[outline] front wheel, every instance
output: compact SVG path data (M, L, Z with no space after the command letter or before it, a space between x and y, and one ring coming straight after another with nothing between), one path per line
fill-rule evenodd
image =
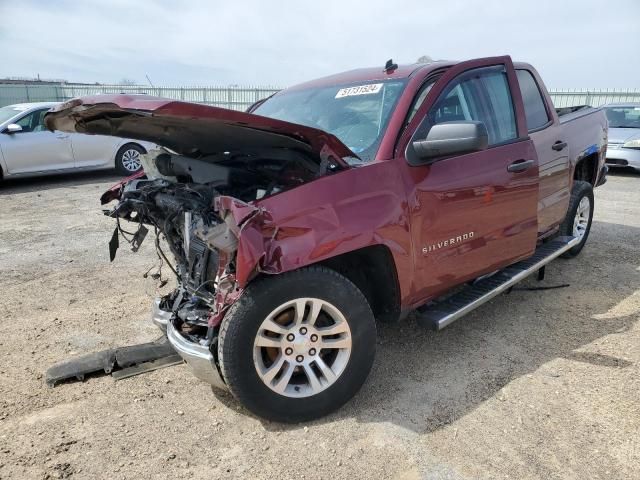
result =
M300 270L259 279L249 286L227 314L221 326L218 341L218 359L225 380L232 393L244 406L257 415L270 420L292 423L319 418L337 409L355 395L365 381L374 360L376 337L375 321L370 306L361 291L345 277L325 267L311 267Z
M142 170L141 155L145 153L141 146L134 144L126 144L117 151L115 159L115 167L118 172L124 175L132 175Z
M588 182L584 181L575 181L573 187L566 217L560 228L560 234L564 236L572 236L580 239L579 243L563 254L563 258L571 258L576 256L580 253L587 241L590 231L594 209L594 198L592 185Z

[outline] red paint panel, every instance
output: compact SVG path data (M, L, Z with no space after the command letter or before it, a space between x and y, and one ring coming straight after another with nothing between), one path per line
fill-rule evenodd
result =
M404 158L405 147L430 106L450 81L464 70L503 63L511 74L512 69L509 57L496 57L462 63L446 71L435 85L410 125L403 130L404 120L415 93L434 68L424 68L411 78L392 118L376 162L323 178L255 203L269 213L268 223L257 217L245 225L238 253L238 281L242 288L257 271L278 273L295 269L367 246L382 244L390 249L396 265L403 309L410 308L464 281L500 268L530 255L535 248L537 236L537 204L538 178L537 157L532 142L525 137L513 143L440 161L428 166L411 167ZM423 255L423 248L471 232L473 239L438 249L430 255ZM508 164L521 159L534 160L534 166L525 172L516 174L507 171ZM514 100L519 133L522 127L520 98L518 94ZM396 147L396 158L382 160Z
M394 162L378 162L331 175L254 203L269 217L260 215L253 217L242 227L238 252L237 279L242 289L256 272L278 273L291 270L322 261L331 257L369 246L382 244L389 248L394 258L402 291L410 292L411 286L411 242L406 199L402 180Z
M463 282L499 269L531 255L535 248L537 236L537 213L538 171L537 166L518 174L507 172L507 165L519 159L536 159L536 153L530 140L515 143L443 160L431 165L405 168L405 180L409 200L412 235L414 241L415 289L405 302L417 305ZM473 237L462 241L454 241L463 234Z

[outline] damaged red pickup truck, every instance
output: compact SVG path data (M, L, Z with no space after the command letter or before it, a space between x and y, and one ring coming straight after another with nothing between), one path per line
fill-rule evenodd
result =
M461 62L447 62L355 70L288 88L255 105L247 113L145 96L101 96L72 100L46 115L48 128L152 141L165 148L145 156L146 178L131 179L106 193L102 201L118 200L109 215L139 224L134 243L141 241L148 226L167 241L178 282L177 289L154 304L153 320L165 328L170 341L198 377L217 387L229 389L251 412L272 420L294 422L320 417L346 403L364 383L374 359L377 320L390 321L415 311L419 322L440 329L560 256L577 256L588 238L594 206L593 187L605 182L606 119L602 111L583 106L556 112L536 70L505 56ZM171 261L157 242L163 260Z

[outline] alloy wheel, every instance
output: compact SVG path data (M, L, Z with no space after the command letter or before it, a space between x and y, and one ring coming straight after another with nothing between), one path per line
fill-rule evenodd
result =
M130 172L134 172L138 171L141 167L140 152L134 149L129 149L123 152L121 159L122 164L125 169Z
M580 201L578 205L574 219L573 230L573 236L582 240L586 233L589 222L590 215L591 211L591 204L589 198L585 196Z
M258 375L265 385L278 394L289 397L307 397L315 395L334 384L346 368L352 349L352 340L350 327L342 313L334 306L328 302L317 298L299 298L285 303L270 313L261 324L255 338L253 352L254 364Z

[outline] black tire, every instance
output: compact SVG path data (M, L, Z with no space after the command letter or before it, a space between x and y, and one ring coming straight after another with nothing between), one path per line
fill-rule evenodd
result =
M138 152L139 155L146 153L145 149L139 145L131 143L123 145L116 154L115 159L115 167L118 172L123 175L129 176L134 174L142 170L142 166L140 163L137 169L133 170L127 167L126 160L125 156L131 154L127 152L133 151Z
M587 198L590 204L590 208L587 225L581 242L563 254L562 255L563 258L571 258L575 257L580 253L587 241L590 231L594 209L594 202L593 187L589 182L583 181L574 181L568 209L565 219L560 228L560 236L573 236L574 222L579 205L583 198Z
M232 394L249 410L260 417L277 422L294 423L319 418L339 408L353 397L365 382L373 363L376 343L376 330L374 316L368 303L361 291L349 280L332 270L322 267L309 267L296 271L258 279L247 288L225 317L220 329L218 341L218 358L223 376ZM303 297L316 298L328 302L338 309L347 321L351 332L351 353L342 373L333 384L316 394L302 398L294 398L277 393L267 386L259 376L253 359L254 341L264 319L277 308L289 301Z

